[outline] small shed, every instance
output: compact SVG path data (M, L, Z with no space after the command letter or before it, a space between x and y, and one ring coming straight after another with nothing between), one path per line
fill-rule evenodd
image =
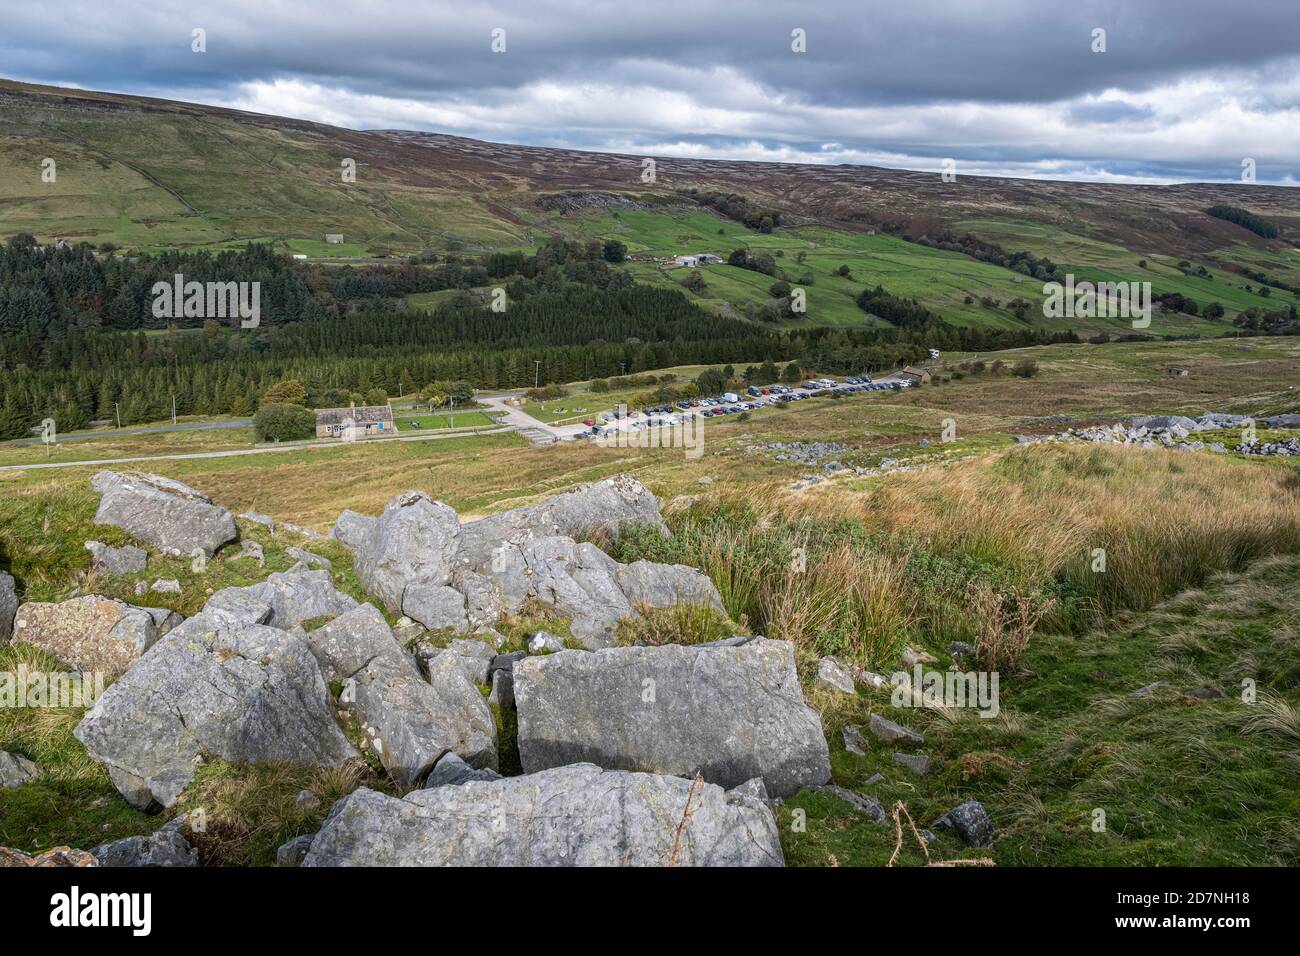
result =
M1189 370L1185 367L1171 365L1166 367L1165 374L1169 377L1187 377L1189 374Z
M325 242L329 244L341 244L344 242L344 238L343 234L325 234Z
M931 380L931 373L925 369L911 366L907 366L898 374L902 380L911 382L915 384L928 384Z
M354 404L349 407L315 410L317 438L338 438L346 440L367 437L396 437L397 430L391 405L358 407Z

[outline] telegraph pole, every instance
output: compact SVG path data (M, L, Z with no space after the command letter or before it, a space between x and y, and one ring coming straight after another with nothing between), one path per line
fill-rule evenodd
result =
M120 412L120 403L114 401L115 410L116 414L117 426L120 430L121 427Z
M535 360L535 388L539 387L540 371L541 360Z

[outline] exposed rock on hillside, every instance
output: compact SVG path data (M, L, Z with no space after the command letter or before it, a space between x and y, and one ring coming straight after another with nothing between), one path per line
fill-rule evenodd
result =
M393 499L377 519L341 516L335 531L349 539L356 554L356 570L364 586L393 613L401 613L432 629L446 628L462 634L494 626L502 612L518 612L530 599L545 604L571 620L571 632L591 648L613 644L619 620L637 615L639 605L662 607L681 603L700 604L722 610L721 598L710 580L694 568L641 561L621 566L592 543L575 541L573 535L594 531L615 536L624 523L646 525L667 533L654 496L637 480L621 476L566 492L537 505L461 525L452 509L420 492L404 492Z
M160 636L159 623L171 627L170 612L164 610L140 608L115 599L98 595L87 595L58 603L27 603L19 608L14 621L14 639L40 648L78 671L102 673L106 678L118 677L132 667Z
M830 779L829 754L819 714L805 703L797 678L792 644L759 638L741 645L634 647L589 652L572 650L515 661L513 671L520 757L526 772L585 761L616 769L640 769L689 777L700 771L706 781L731 788L759 776L770 795L783 797Z
M496 781L471 781L412 792L400 800L363 788L340 800L313 841L303 866L755 866L784 865L775 818L762 800L672 776L602 770L590 764L579 764Z
M353 598L336 590L330 571L320 570L294 570L269 575L265 581L245 587L223 589L210 597L204 610L220 610L235 619L265 624L285 630L312 619L343 614L358 606Z
M459 558L463 566L476 567L489 562L495 549L504 542L518 543L529 537L563 536L577 539L599 531L616 538L623 524L642 525L656 528L666 535L667 529L661 517L659 500L638 480L628 475L618 475L601 481L583 485L531 506L515 509L467 523L463 526Z
M183 483L157 475L101 471L92 478L92 488L102 496L94 523L119 527L140 540L170 555L189 556L197 549L210 558L222 545L238 537L233 515L226 509L213 505L210 498Z
M232 762L282 761L307 766L333 766L359 755L336 725L325 683L308 644L291 634L261 625L225 620L205 612L180 624L103 694L74 731L91 755L107 765L112 782L128 801L142 809L154 802L171 807L194 776L196 758L208 754Z
M329 679L355 682L355 709L364 726L373 729L380 761L403 790L415 786L446 753L457 753L475 767L496 768L496 729L489 706L477 688L456 666L431 665L429 683L422 678L413 661L404 653L380 612L371 605L361 605L308 635L307 641Z

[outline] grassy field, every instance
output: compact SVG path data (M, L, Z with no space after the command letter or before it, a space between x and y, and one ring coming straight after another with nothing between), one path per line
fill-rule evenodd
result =
M725 259L736 247L771 254L787 280L804 286L808 305L806 318L785 321L783 325L868 325L876 322L857 306L855 298L864 289L879 284L895 295L921 300L955 325L1023 328L1007 304L1017 297L1034 303L1030 325L1055 330L1132 332L1125 320L1048 318L1041 315L1042 282L956 253L923 247L894 236L854 233L820 227L781 228L766 236L705 212L659 211L626 211L591 215L565 225L572 236L591 234L622 240L631 252L661 256L708 251ZM1045 227L1027 223L975 221L959 224L1004 244L1008 251L1026 250L1053 258L1080 281L1151 281L1154 293L1179 292L1204 305L1217 300L1232 314L1253 307L1275 308L1295 298L1282 292L1266 298L1245 289L1245 279L1221 271L1208 278L1184 275L1173 256L1154 254L1144 257L1114 245L1055 232L1051 243ZM700 303L715 309L757 307L769 301L774 277L724 264L698 267L708 288L697 296ZM1232 327L1228 322L1157 312L1148 331L1156 335L1216 335ZM629 267L639 281L667 287L679 286L694 270L634 261ZM1000 307L984 307L980 301L986 297L1002 302ZM849 278L837 274L842 265L850 268Z
M466 411L450 414L415 414L395 409L395 421L399 430L404 434L411 434L417 431L410 423L418 423L419 430L453 428L489 427L497 423L484 412Z

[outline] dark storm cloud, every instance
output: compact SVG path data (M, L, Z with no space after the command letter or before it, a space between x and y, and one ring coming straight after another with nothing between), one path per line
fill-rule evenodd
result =
M1036 143L1031 127L1050 125L1055 114L1081 125L1150 126L1150 153L1113 159L1151 171L1177 166L1212 170L1242 154L1242 129L1222 130L1236 141L1226 152L1202 142L1202 163L1157 148L1190 97L1205 103L1201 78L1217 83L1245 109L1293 121L1300 97L1295 71L1300 48L1300 4L1293 2L1224 3L1219 0L1176 0L1048 2L1044 0L778 3L737 0L722 4L665 0L643 3L566 0L477 4L370 2L273 3L266 0L197 4L121 0L114 4L68 2L8 9L0 50L3 73L14 78L260 107L364 127L404 124L511 140L601 146L616 142L708 144L715 137L804 150L804 143L838 142L848 154L940 155L945 149L1015 164L1054 157L1106 161L1107 150L1085 157L1047 128ZM207 30L207 53L191 52L191 29ZM490 52L491 30L505 28L507 53ZM1277 164L1288 143L1284 140L1256 150ZM807 32L807 53L791 52L791 30ZM1093 53L1095 29L1105 30L1105 53ZM631 108L600 107L622 95ZM1004 107L1011 130L989 111ZM969 115L943 108L964 103Z

